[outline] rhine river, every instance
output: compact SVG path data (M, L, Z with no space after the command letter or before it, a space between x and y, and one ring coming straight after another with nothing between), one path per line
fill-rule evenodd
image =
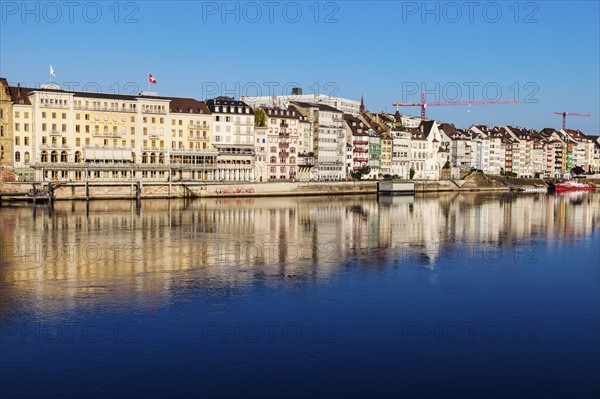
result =
M53 206L0 206L0 397L80 398L85 397L291 397L495 398L512 397L535 398L596 398L600 393L600 194L557 195L496 193L450 193L409 197L378 198L374 196L177 200L58 202Z

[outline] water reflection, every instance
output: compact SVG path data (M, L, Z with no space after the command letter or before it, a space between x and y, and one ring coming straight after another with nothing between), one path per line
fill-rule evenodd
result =
M3 318L14 312L32 311L51 314L79 307L135 302L143 297L144 305L168 300L183 290L204 290L224 295L241 291L250 285L267 284L271 281L318 282L342 270L349 262L374 267L411 257L419 258L426 267L435 268L437 260L447 251L449 244L507 246L542 238L551 243L572 240L591 234L600 220L600 195L583 193L568 196L497 194L464 194L449 193L415 197L382 197L366 196L344 197L171 200L144 201L140 203L125 201L59 202L52 207L0 207L0 239L2 246L0 276L0 310Z

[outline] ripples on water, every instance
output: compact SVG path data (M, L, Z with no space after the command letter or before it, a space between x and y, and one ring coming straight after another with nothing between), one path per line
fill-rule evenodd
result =
M600 220L600 194L562 196L503 194L443 194L432 196L378 198L371 196L342 197L175 200L132 202L118 201L58 202L52 207L0 207L2 255L0 273L0 397L160 396L173 395L300 397L380 396L401 397L505 397L596 396L599 392L599 275L598 224Z

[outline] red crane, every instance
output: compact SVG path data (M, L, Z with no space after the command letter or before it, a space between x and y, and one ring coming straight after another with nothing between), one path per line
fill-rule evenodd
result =
M566 129L566 120L567 116L579 116L588 117L592 116L590 114L586 114L571 112L554 112L554 114L561 115L562 115L562 129Z
M425 97L425 93L422 93L421 98L421 103L393 103L392 105L397 107L406 106L416 106L421 108L421 119L426 121L426 108L429 106L466 106L475 105L498 104L517 104L521 102L518 100L512 100L490 101L482 100L468 101L446 102L439 102L427 103Z

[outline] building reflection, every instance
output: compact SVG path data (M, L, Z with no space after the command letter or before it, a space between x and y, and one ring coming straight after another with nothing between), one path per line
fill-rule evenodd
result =
M333 275L352 262L365 267L379 267L408 254L421 260L428 267L435 267L445 244L451 243L508 246L541 238L551 243L568 241L591 234L600 220L600 194L578 194L569 196L497 194L484 193L472 194L443 193L413 197L380 197L369 196L335 197L174 200L150 200L139 203L123 201L57 202L52 209L45 207L0 207L2 252L0 259L1 314L24 305L43 312L59 312L67 308L93 306L112 301L142 301L146 304L171 299L183 290L216 290L221 293L243 289L251 284L287 281L293 282L315 282Z

